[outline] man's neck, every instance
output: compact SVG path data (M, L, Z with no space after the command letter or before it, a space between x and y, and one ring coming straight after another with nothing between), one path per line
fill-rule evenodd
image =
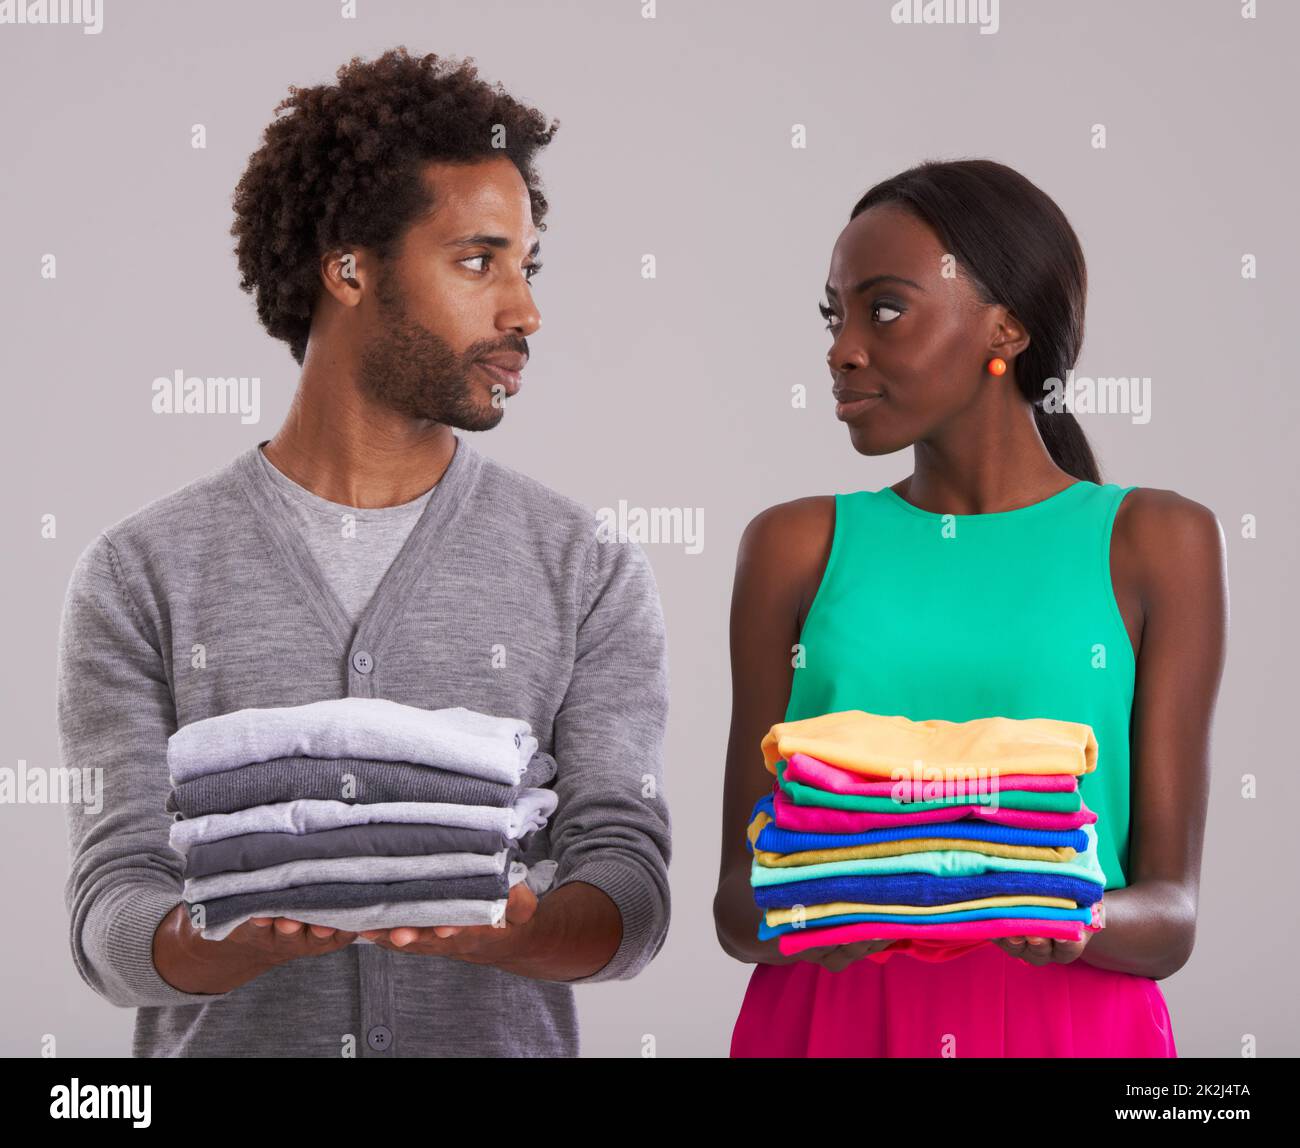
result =
M418 421L391 411L362 410L358 404L314 401L301 386L281 427L262 450L269 462L294 481L324 499L357 508L379 508L404 504L426 492L442 478L457 448L452 429L444 424Z

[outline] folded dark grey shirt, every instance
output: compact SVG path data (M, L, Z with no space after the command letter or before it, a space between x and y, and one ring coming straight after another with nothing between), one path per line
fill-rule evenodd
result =
M165 809L189 818L302 799L337 800L352 804L416 801L506 807L516 802L520 788L544 785L555 777L555 761L549 754L534 753L519 787L421 764L357 758L280 757L217 773L205 774L177 784L168 795Z
M447 852L460 852L494 854L516 843L498 831L431 824L375 823L300 834L274 833L250 833L193 845L188 852L185 875L191 878L232 871L250 871L296 860L368 856L410 856Z

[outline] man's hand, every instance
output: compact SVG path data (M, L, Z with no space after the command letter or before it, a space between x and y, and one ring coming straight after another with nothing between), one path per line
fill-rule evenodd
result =
M527 930L523 927L533 918L539 900L522 881L509 890L504 925L401 927L385 930L364 930L359 935L390 951L452 957L480 964L493 964L506 957L518 957L527 941Z
M153 939L153 960L160 977L182 992L217 994L227 992L290 960L333 952L352 944L358 934L281 918L262 917L249 919L220 941L205 940L191 923L185 903L181 901L159 925Z

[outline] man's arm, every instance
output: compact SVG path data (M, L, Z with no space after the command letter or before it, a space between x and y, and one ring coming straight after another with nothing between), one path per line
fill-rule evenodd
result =
M598 951L609 958L586 975L568 979L573 984L632 978L645 968L664 945L670 916L668 870L671 854L671 823L664 790L663 750L668 708L666 634L658 592L648 559L635 543L595 541L590 553L583 592L573 674L553 726L558 807L551 821L552 856L557 862L554 889L543 897L535 919L542 933L548 916L567 904L575 916L586 901L585 918L590 925L602 909L588 897L577 899L577 882L600 891L617 910L621 921L621 939L610 935Z
M592 542L581 587L573 673L553 727L558 807L551 819L551 847L557 865L553 887L539 900L520 884L511 890L506 916L509 927L405 928L365 935L384 948L488 964L521 976L577 984L635 977L662 948L669 921L670 821L663 790L662 750L668 703L666 640L660 603L649 562L635 545Z
M163 807L170 784L166 759L167 739L177 724L174 703L154 631L129 595L110 538L102 533L79 557L71 576L62 618L57 671L57 713L62 765L97 780L102 805L97 813L85 813L86 805L69 804L67 812L72 867L65 887L73 958L82 979L101 996L121 1007L203 1003L225 995L181 992L161 977L152 959L155 930L182 900L182 859L167 843L171 819Z

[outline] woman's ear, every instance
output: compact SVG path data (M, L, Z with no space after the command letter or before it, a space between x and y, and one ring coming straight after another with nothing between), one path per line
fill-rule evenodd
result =
M1009 362L1022 353L1030 345L1030 337L1027 331L1014 316L1004 307L998 306L994 337L989 346L990 354L999 356Z

